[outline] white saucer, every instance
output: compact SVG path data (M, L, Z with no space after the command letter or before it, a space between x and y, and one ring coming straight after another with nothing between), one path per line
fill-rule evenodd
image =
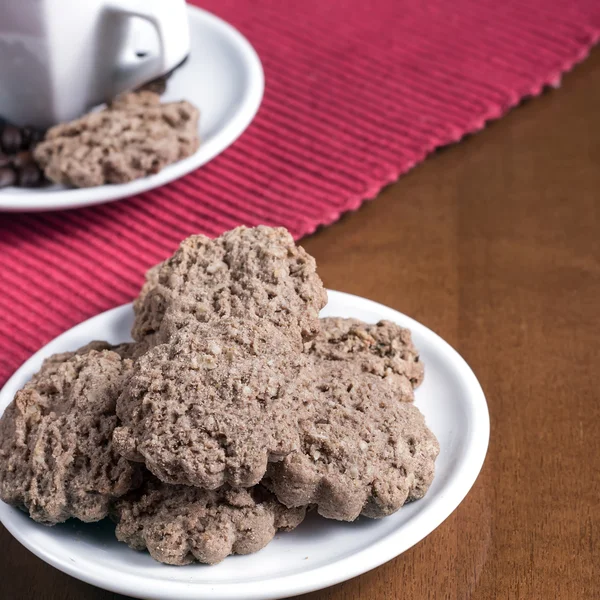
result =
M153 561L147 553L137 552L116 541L110 522L88 525L74 521L51 528L37 524L19 510L0 502L0 520L21 543L46 562L79 579L114 592L141 598L168 600L238 600L269 599L287 597L323 588L359 575L397 556L421 540L445 520L460 503L474 483L483 463L489 439L489 417L484 394L474 374L458 353L429 329L396 311L368 300L338 292L329 292L329 302L322 314L359 318L369 322L388 319L410 328L425 365L425 381L416 393L417 403L440 442L441 452L436 464L436 477L425 499L407 505L394 515L381 520L359 519L355 524L329 521L312 514L295 532L279 534L264 550L252 555L229 557L217 566L192 565L181 567L166 566ZM128 340L133 317L131 305L125 305L92 318L64 333L38 352L19 369L0 393L0 413L8 405L16 392L40 366L43 359L53 353L74 349L94 339L105 339L114 343Z
M203 10L189 6L189 14L191 37L191 52L187 61L169 80L167 92L163 97L164 101L188 100L199 108L201 113L199 130L202 142L198 151L191 157L165 168L158 174L126 184L102 186L84 189L68 189L57 185L40 189L7 188L0 190L0 211L46 211L80 207L103 203L134 195L160 186L186 174L211 160L236 140L251 122L257 111L262 99L264 88L264 77L260 60L249 42L234 28L222 20Z

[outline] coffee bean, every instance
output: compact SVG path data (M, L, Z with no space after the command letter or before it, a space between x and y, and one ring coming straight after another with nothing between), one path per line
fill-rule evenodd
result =
M31 144L31 137L34 131L34 128L30 126L25 126L21 128L22 141L21 148L24 150L28 150Z
M17 152L21 149L22 137L20 130L16 127L12 125L5 125L0 136L0 144L4 153L9 154L13 154Z
M24 166L19 172L18 181L19 186L28 188L32 187L36 187L40 185L43 180L43 176L42 172L38 166L33 163L29 163Z
M33 129L30 135L30 144L31 148L32 148L44 139L45 135L45 131L37 129Z
M15 170L11 166L0 167L0 188L11 186L16 184L17 180L17 175Z
M31 126L25 126L21 128L22 140L22 149L26 150L30 150L34 148L44 137L44 132L37 129Z
M0 153L0 168L4 167L9 166L11 162L11 158L1 152Z
M18 169L22 169L26 165L35 162L33 155L31 151L24 150L19 152L12 158L12 162L14 166Z

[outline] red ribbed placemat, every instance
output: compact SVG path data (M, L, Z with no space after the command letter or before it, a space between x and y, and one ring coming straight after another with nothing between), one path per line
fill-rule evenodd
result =
M426 2L386 0L364 3L341 0L307 0L291 3L268 0L207 0L198 4L231 22L247 36L260 54L266 73L266 95L256 120L238 142L208 165L174 183L138 197L93 208L57 213L0 216L0 384L34 351L61 332L88 317L132 299L138 291L145 269L171 253L183 237L199 231L213 236L242 223L284 225L298 238L314 231L317 226L331 223L424 159L430 151L482 128L487 120L500 117L525 96L538 94L545 85L558 85L562 73L584 58L600 36L600 0L430 0Z

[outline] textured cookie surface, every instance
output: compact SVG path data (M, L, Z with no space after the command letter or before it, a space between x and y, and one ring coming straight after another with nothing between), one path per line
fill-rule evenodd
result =
M300 339L300 335L310 337L319 330L318 313L326 302L326 293L318 276L314 259L301 248L296 246L291 236L285 229L260 226L255 228L238 227L213 240L202 235L192 236L184 241L173 257L164 262L158 271L150 274L135 307L136 317L132 333L135 340L160 332L163 340L190 321L207 322L226 316L269 321Z
M128 182L160 171L163 167L193 154L199 146L197 129L199 114L197 109L186 101L161 104L159 95L149 92L139 92L124 95L104 110L92 113L69 123L60 124L50 129L46 135L45 140L36 147L35 158L43 169L47 178L54 182L77 187L87 187Z
M116 423L115 404L125 378L131 368L131 361L119 355L128 353L128 346L122 344L115 353L104 342L94 342L76 352L56 355L47 359L42 368L16 395L0 420L0 495L5 502L25 508L35 520L48 524L54 524L75 517L87 522L100 520L107 515L111 499L123 495L138 483L138 469L113 450L112 436Z
M138 295L135 299L133 304L134 308L134 312L136 315L142 310L148 294L157 286L159 279L159 273L164 263L158 263L149 269L145 274L145 278L144 283Z
M154 559L171 565L184 565L196 561L211 564L218 563L230 554L248 554L260 550L270 542L278 530L292 530L303 521L305 508L289 509L280 504L273 495L261 486L247 489L225 486L212 491L181 485L168 485L151 478L143 487L117 502L114 511L118 524L116 530L117 538L137 550L147 549Z
M426 425L422 414L411 402L413 398L411 387L397 386L398 380L392 377L383 377L364 371L358 362L330 361L314 356L315 365L309 376L312 383L312 402L306 404L300 419L300 449L286 456L283 461L270 465L268 473L277 498L287 506L317 505L318 513L328 518L352 521L360 515L377 518L392 514L406 502L423 497L433 478L434 465L439 449L437 441Z
M208 324L197 324L181 330L166 343L156 346L136 361L133 374L118 401L117 412L123 424L114 433L115 447L127 458L144 462L150 471L165 482L192 485L213 489L225 483L247 487L260 482L269 461L279 460L298 446L297 412L303 401L304 378L300 378L306 358L280 330L271 324L227 318Z
M413 344L410 330L389 321L382 320L375 324L368 324L352 318L327 317L320 320L321 327L317 336L306 344L305 348L309 354L326 360L352 362L361 366L363 370L385 377L394 377L401 386L403 381L413 387L417 387L423 381L424 369L418 351Z

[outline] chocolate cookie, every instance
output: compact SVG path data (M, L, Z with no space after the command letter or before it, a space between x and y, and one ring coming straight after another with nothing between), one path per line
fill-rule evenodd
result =
M48 131L43 142L36 147L34 155L48 179L56 183L78 187L87 187L128 182L158 172L167 165L189 156L199 148L198 127L199 112L195 107L185 101L161 104L159 95L150 92L127 93L102 111L90 113L72 122L57 125Z
M363 370L385 377L395 377L399 386L404 382L415 388L422 382L424 374L423 364L420 360L419 353L413 344L411 331L392 322L383 320L373 325L351 318L327 317L320 320L321 327L317 337L306 343L305 348L309 354L331 361L351 361L361 365Z
M145 274L145 278L144 283L138 295L135 299L133 304L134 308L134 312L136 315L143 310L143 308L147 295L158 285L160 269L161 269L164 263L158 263L150 268Z
M147 549L155 560L172 565L184 565L195 561L211 564L218 563L231 554L248 554L260 550L270 542L278 530L292 530L303 521L305 508L288 509L281 504L262 486L246 489L225 486L213 491L179 485L167 485L151 477L141 489L116 502L114 512L118 524L116 530L117 538L137 550Z
M283 461L269 465L268 475L274 491L280 501L289 507L315 504L319 513L328 518L351 521L361 515L377 518L392 514L406 502L423 496L433 479L434 465L439 449L437 441L427 426L419 410L412 404L412 388L398 385L394 377L383 377L364 371L359 362L328 360L314 356L314 363L307 375L312 382L312 402L306 403L299 419L301 449L286 456Z
M167 483L193 485L210 489L229 483L235 486L249 487L259 482L266 470L268 461L280 460L298 446L297 407L302 404L303 387L299 385L306 358L280 330L268 322L248 321L226 318L207 324L197 323L179 331L167 343L156 346L137 360L133 373L118 401L117 413L123 424L114 431L114 443L118 451L130 460L144 461L149 470Z
M50 525L75 517L88 522L100 520L107 515L111 499L123 495L138 483L138 469L113 450L112 436L116 423L115 405L124 380L131 368L131 361L120 356L119 352L126 354L130 347L123 345L112 351L110 346L102 342L94 342L78 351L53 356L45 361L40 371L17 394L0 419L0 497L7 503L24 508L34 520Z
M150 275L135 308L136 316L132 332L134 339L141 340L146 336L160 333L163 341L190 321L207 322L228 316L250 319L266 320L289 332L294 339L313 336L319 329L318 312L326 303L326 293L318 276L314 259L301 248L296 246L291 236L285 229L260 226L255 228L238 227L213 240L201 235L192 236L183 242L177 252L160 267L157 278L155 271Z

